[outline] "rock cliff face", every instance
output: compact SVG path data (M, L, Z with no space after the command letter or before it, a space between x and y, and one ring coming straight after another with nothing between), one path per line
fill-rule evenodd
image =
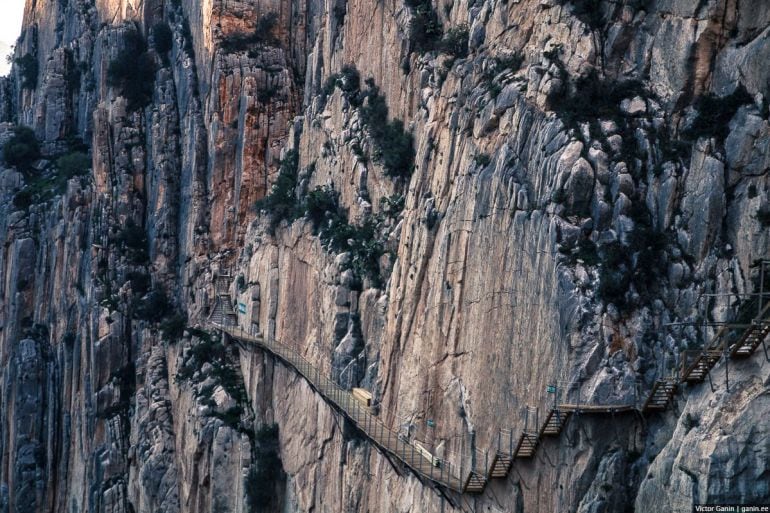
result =
M477 498L441 492L378 451L294 372L264 353L225 344L208 328L217 274L230 273L229 292L242 327L285 342L341 384L371 389L381 418L434 446L441 457L478 461L498 446L500 429L521 430L527 405L543 409L553 401L546 385L559 383L566 399L605 404L634 404L673 366L680 349L699 347L713 332L698 323L733 319L739 294L757 292L761 259L770 257L770 126L768 116L770 5L761 0L480 0L465 2L328 0L28 0L12 75L0 81L0 142L21 142L21 125L31 127L40 146L0 165L0 512L416 512L687 511L702 502L770 502L770 437L768 431L770 368L760 355L729 367L728 391L723 362L713 370L714 393L707 384L686 388L667 412L650 416L579 417L503 480L496 480ZM734 293L700 303L700 293Z

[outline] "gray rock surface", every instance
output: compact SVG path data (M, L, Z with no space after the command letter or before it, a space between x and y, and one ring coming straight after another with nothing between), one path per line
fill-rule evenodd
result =
M205 331L220 271L236 277L228 288L241 327L281 340L344 385L371 389L382 420L434 445L451 462L496 450L501 428L520 431L526 406L549 407L548 385L559 382L568 400L624 404L638 400L682 350L704 341L693 327L665 333L665 323L699 321L698 298L702 292L748 293L756 290L757 259L770 257L768 79L770 9L762 0L658 0L643 7L602 1L599 18L582 15L577 0L431 3L443 28L468 26L468 56L454 58L445 51L421 51L409 36L416 9L403 2L235 0L224 1L29 0L16 55L38 62L35 87L25 87L20 65L0 81L0 144L11 139L14 123L33 127L44 155L29 172L0 162L0 497L0 513L43 511L89 513L253 511L254 470L266 461L257 436L262 426L278 425L276 478L268 490L275 512L527 512L690 511L697 502L768 502L767 369L759 356L729 368L731 390L688 387L667 413L643 419L633 414L574 418L560 438L545 441L534 458L466 504L438 492L371 446L297 374L267 354L224 345ZM319 186L333 186L341 209L322 213L316 227L297 210L275 226L254 204L268 194L293 154L297 156L297 184L288 196L304 199ZM132 38L141 34L154 68L146 107L136 109L110 77L110 65ZM401 145L396 120L413 136L414 165L401 179L385 169ZM698 113L699 96L734 94L742 85L752 100ZM92 167L67 178L57 169L59 155L87 150ZM385 121L371 127L372 83L388 108L389 140L377 140ZM329 80L354 65L367 100L347 88L352 78ZM171 30L171 49L161 56L154 43L160 22ZM713 319L730 316L728 298L710 304ZM720 114L720 125L696 131L702 114ZM340 212L366 234L331 223ZM339 252L322 229L337 229ZM724 364L714 370L715 383L723 383Z

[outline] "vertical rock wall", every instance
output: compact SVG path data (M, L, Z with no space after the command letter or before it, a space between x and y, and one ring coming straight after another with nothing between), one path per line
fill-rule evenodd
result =
M758 357L729 368L731 389L687 388L669 412L644 419L631 415L574 419L560 438L546 441L533 459L474 499L441 493L374 448L292 371L266 354L224 345L205 330L217 273L231 272L230 294L243 327L286 342L340 383L371 389L382 419L430 445L449 461L480 459L497 446L500 429L521 429L526 406L548 406L547 385L558 381L573 400L621 404L636 402L680 352L709 336L692 327L666 332L665 323L698 321L700 292L755 292L758 260L768 257L768 140L766 41L770 12L763 2L587 1L539 0L429 3L446 34L460 34L460 56L445 43L425 52L417 26L425 2L363 2L37 0L28 2L16 56L37 62L37 74L18 63L0 86L0 142L11 139L13 123L31 126L41 143L42 160L23 170L3 162L0 177L0 398L0 512L251 512L255 495L268 495L266 511L421 511L689 511L697 501L768 501L769 484L761 419L766 415L767 364ZM128 47L152 61L147 100L136 106L109 66ZM285 176L296 156L296 172L283 222L254 206ZM387 158L404 147L397 121L413 136L413 170L394 177ZM61 179L58 158L80 148L80 139L92 161L86 173ZM726 320L735 298L718 298L706 306L711 320ZM314 218L313 201L331 197L340 204ZM385 105L389 123L372 113ZM338 217L366 230L340 227ZM255 479L268 467L273 481ZM159 43L167 25L169 49Z

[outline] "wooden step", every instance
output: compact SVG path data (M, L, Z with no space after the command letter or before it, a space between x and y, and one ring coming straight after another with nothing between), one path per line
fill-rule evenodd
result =
M668 379L658 380L657 379L647 399L642 407L642 411L650 411L665 410L672 399L677 387L676 382L671 378Z
M742 336L739 339L731 348L730 354L731 358L738 359L750 357L761 343L765 340L770 332L770 321L763 321L746 329Z
M700 353L695 357L683 371L681 381L689 383L700 383L705 379L710 371L720 359L722 355L722 350L708 350Z
M486 480L482 477L472 472L468 477L468 478L464 487L464 491L467 493L471 493L475 494L482 493L486 485Z
M537 435L528 433L524 433L520 437L513 455L514 459L521 458L529 458L534 455L537 447L538 441Z
M568 419L569 419L570 413L562 411L558 409L551 409L548 414L540 432L540 436L558 436L561 432Z
M495 455L491 468L490 475L493 478L503 478L507 476L513 463L513 456L500 452Z

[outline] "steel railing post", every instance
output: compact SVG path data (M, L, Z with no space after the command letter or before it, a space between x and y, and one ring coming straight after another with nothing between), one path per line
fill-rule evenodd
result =
M464 459L461 453L460 458L460 473L459 477L460 481L460 490L461 488L461 491L464 486L464 482L463 484L464 478L464 470L463 472L464 464Z
M759 262L759 298L757 301L757 320L759 320L762 315L762 303L765 298L765 261L763 260Z

